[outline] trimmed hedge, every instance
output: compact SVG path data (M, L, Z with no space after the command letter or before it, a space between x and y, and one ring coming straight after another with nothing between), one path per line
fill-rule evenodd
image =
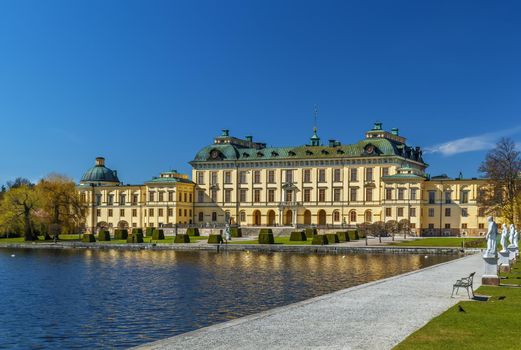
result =
M105 230L100 230L98 234L98 241L110 241L111 239L109 231Z
M96 242L96 240L94 234L83 234L82 241L83 242L85 243Z
M339 241L344 242L349 242L350 240L349 235L347 231L340 231L336 233L338 237Z
M306 233L303 231L293 231L295 232L291 232L290 239L290 241L306 241L307 239Z
M261 232L258 237L258 243L261 244L274 244L274 238L273 233L269 232ZM269 229L270 231L272 230L270 229ZM262 231L262 229L260 230Z
M340 241L338 235L335 233L327 233L326 236L329 244L339 243Z
M224 243L223 238L221 234L210 234L208 239L208 243L211 244L217 244Z
M144 242L143 238L143 234L142 232L138 232L134 233L134 231L127 239L127 243L142 243Z
M188 234L179 234L175 236L174 243L190 243L190 238Z
M230 229L230 233L231 237L242 237L242 229L237 227L233 227L231 228Z
M318 234L318 232L316 228L306 228L305 231L306 236L310 237L314 236Z
M128 230L126 229L116 229L114 232L114 239L117 240L126 240L128 237Z
M155 229L154 227L146 227L145 234L146 237L148 237L152 236Z
M316 234L318 235L313 236L312 245L328 245L328 237L327 239L326 235L320 235Z
M348 230L347 233L348 231L349 238L351 241L360 239L359 235L357 230Z
M152 240L163 240L165 239L164 232L162 229L155 229L152 234Z
M268 228L262 228L259 233L262 234L267 234L272 233L270 234L274 233L272 231L272 229Z
M187 228L186 233L189 236L200 236L200 233L198 228L197 228L189 227L191 228Z
M140 228L133 228L131 232L133 233L131 234L137 234L135 233L143 234L143 230Z

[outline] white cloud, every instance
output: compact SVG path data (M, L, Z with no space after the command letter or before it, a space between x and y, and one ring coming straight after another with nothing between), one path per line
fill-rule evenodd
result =
M511 129L474 136L466 137L449 141L431 146L425 148L425 153L441 153L442 155L449 156L457 154L475 151L487 150L493 148L500 137L502 137L514 134L521 130L519 126ZM521 144L517 142L517 148L521 150Z

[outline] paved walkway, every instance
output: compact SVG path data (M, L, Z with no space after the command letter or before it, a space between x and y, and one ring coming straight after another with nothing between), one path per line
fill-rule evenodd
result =
M294 304L212 326L142 346L138 349L152 349L156 350L175 349L318 349L390 349L430 320L463 298L450 299L453 281L474 271L476 275L474 287L479 287L484 267L481 255L477 254L421 270L350 288Z

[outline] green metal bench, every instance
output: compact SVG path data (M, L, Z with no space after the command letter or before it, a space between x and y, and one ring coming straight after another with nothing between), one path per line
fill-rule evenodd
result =
M475 274L475 272L474 272L469 275L469 277L465 277L458 280L456 282L453 286L451 297L452 298L454 294L455 289L458 294L459 288L465 288L467 291L469 298L473 298L474 298L473 283L473 278ZM472 293L472 297L471 296L469 290L469 288Z

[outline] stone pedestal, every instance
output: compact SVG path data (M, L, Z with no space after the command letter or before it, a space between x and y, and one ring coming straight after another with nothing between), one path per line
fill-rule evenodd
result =
M499 268L500 272L506 273L510 272L511 268L510 252L508 250L506 251L500 251L499 254L499 262L498 260Z
M508 248L509 254L510 252L509 259L510 259L512 263L516 260L516 250L515 246L509 246Z
M482 285L499 285L499 277L497 271L498 271L497 260L499 260L495 257L485 257L484 255L483 259L485 263L485 273L482 277Z

